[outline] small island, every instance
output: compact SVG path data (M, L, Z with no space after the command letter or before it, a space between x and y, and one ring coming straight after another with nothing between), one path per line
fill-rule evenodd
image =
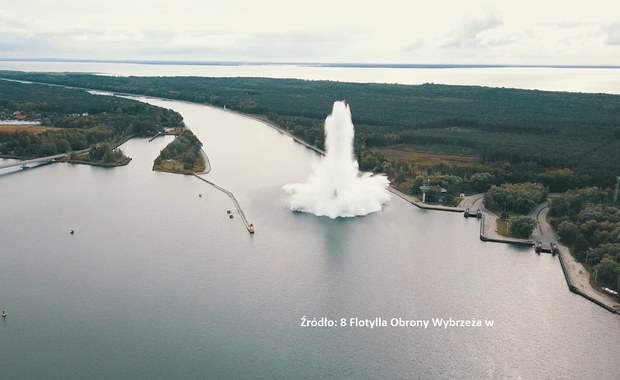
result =
M177 137L161 151L159 156L154 160L153 170L158 171L181 174L186 174L201 173L205 171L206 165L202 152L202 144L194 134L188 129L183 129Z

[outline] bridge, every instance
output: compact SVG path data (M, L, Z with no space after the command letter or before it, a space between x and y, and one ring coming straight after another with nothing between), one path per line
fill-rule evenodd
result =
M29 160L22 160L10 163L0 165L0 170L3 169L17 166L21 166L23 169L28 168L28 164L43 163L50 163L56 161L57 159L66 157L69 154L58 154L58 155L43 157L38 158Z

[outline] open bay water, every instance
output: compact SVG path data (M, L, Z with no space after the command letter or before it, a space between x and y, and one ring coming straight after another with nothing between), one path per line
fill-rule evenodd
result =
M327 80L345 82L415 84L432 83L454 85L466 85L559 91L620 94L620 67L482 67L436 66L400 67L370 66L344 67L296 64L207 64L125 63L99 62L10 61L0 61L0 70L95 73L103 75L126 76L181 76L290 78L310 80Z
M4 379L91 378L95 379L214 378L375 378L398 379L423 378L577 378L616 379L619 372L620 317L568 291L557 257L507 245L479 241L477 221L455 213L421 210L396 197L380 212L359 218L333 219L289 211L282 185L306 179L316 154L260 122L218 109L175 101L139 98L178 111L203 143L213 169L204 177L235 193L257 234L250 236L238 217L229 220L226 210L233 207L227 196L194 177L152 172L152 161L171 138L132 139L121 147L133 159L129 166L109 169L78 165L54 164L27 170L11 169L0 176L0 304L10 315L0 322L0 370ZM349 327L351 318L420 320L443 319L493 321L493 327ZM302 327L302 318L337 320L337 327Z

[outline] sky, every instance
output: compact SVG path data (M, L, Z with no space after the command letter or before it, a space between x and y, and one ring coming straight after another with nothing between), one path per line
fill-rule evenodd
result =
M105 60L141 60L330 63L583 65L620 65L620 3L616 0L561 1L553 0L439 0L431 1L405 0L357 1L343 0L106 0L0 0L0 59L31 58L59 58Z

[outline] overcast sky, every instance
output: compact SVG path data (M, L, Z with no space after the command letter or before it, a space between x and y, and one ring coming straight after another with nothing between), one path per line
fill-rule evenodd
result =
M57 58L227 61L280 62L502 64L549 64L620 65L620 3L616 0L559 1L553 0L387 0L373 1L303 0L217 0L0 0L0 58Z

